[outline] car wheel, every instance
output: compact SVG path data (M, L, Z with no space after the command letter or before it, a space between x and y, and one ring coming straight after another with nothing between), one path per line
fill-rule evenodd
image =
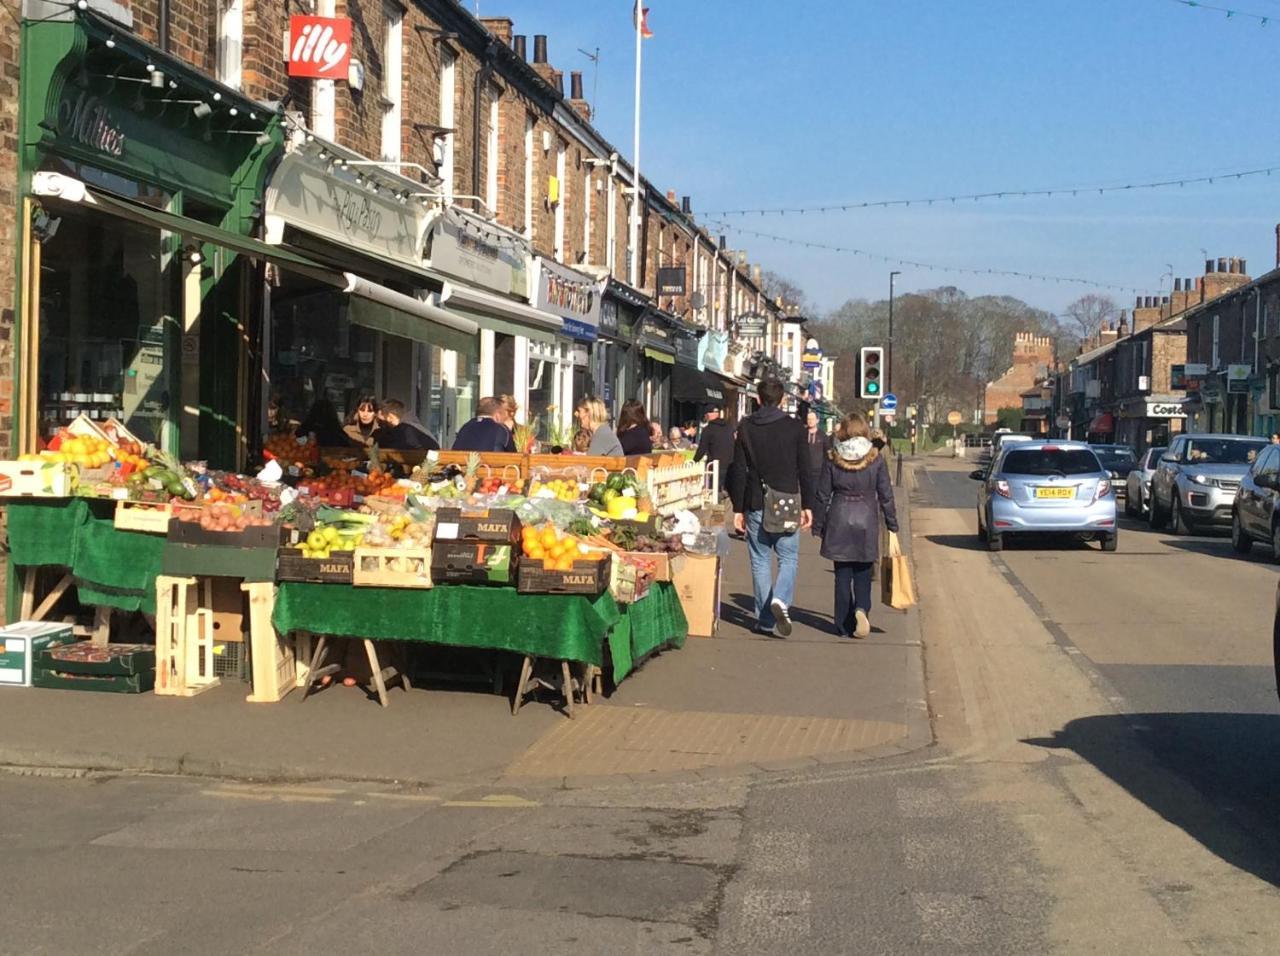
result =
M1179 497L1175 494L1171 502L1170 517L1170 521L1173 533L1177 535L1190 535L1192 531L1191 527L1185 519Z
M1164 524L1164 517L1159 507L1158 500L1153 491L1149 500L1148 507L1148 524L1151 529L1157 531L1162 529Z
M1101 542L1101 547L1104 552L1116 552L1118 544L1118 532L1104 535Z
M1132 494L1126 493L1124 509L1125 515L1129 517L1136 517L1138 512L1135 506Z
M1231 540L1233 549L1239 554L1246 555L1250 553L1252 545L1252 540L1242 525L1238 512L1232 511Z
M977 519L977 534L980 540L984 542L987 541L988 536L988 532L982 521L980 513Z
M1004 543L1002 534L1000 534L988 531L986 541L989 552L999 552L1003 550Z
M1280 521L1273 522L1271 541L1272 547L1272 559L1274 563L1280 563Z

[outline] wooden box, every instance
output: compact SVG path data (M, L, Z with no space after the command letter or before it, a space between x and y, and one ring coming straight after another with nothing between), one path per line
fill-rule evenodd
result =
M198 521L185 521L172 516L168 528L168 540L176 544L218 546L248 549L269 549L273 551L283 542L283 528L278 524L248 527L240 531L213 531L203 528Z
M44 497L59 498L72 496L78 484L79 472L74 464L63 462L37 460L33 461L0 461L0 497Z
M328 558L313 558L303 557L301 548L283 547L277 553L277 580L284 581L351 585L353 580L354 551L332 552Z
M458 508L441 508L436 513L435 541L478 541L507 544L519 541L521 532L521 523L513 509L470 510Z
M203 602L201 592L206 589L195 577L181 578L161 575L156 578L157 599L155 694L163 696L191 697L219 684L220 680L214 673L213 637L214 633L211 600L206 593Z
M488 584L509 584L515 576L517 562L516 551L512 545L487 542L467 541L437 541L432 550L431 564L433 580L437 583Z
M131 531L159 534L167 534L173 511L172 505L168 503L159 503L125 500L116 502L114 525L117 529Z
M607 559L602 561L575 561L573 570L566 571L546 570L534 560L520 564L517 589L520 593L567 594L600 595L609 584L612 562Z
M720 559L714 555L685 554L674 568L673 580L688 623L689 636L714 637L718 627L720 598Z
M361 547L353 550L352 583L357 586L405 588L430 588L433 584L433 550L425 548L383 548Z

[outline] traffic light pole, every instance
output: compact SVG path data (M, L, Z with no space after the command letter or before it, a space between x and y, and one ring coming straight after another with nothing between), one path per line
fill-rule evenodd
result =
M902 273L899 271L891 271L889 275L890 284L888 322L888 341L886 359L886 381L885 392L893 393L892 371L893 365L894 321L894 281L896 276Z

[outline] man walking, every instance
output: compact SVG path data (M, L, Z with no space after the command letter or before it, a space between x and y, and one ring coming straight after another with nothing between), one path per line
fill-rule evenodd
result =
M706 459L719 462L719 470L720 492L726 491L728 487L730 467L734 459L735 454L733 429L722 417L719 407L710 407L705 414L705 424L698 442L694 458L696 462Z
M806 416L806 460L810 478L815 488L830 446L828 437L819 430L819 418L815 412L809 411Z
M786 637L792 633L790 606L794 597L801 531L812 526L813 481L809 469L805 426L779 408L784 392L778 381L764 381L757 387L761 407L739 425L729 489L734 508L734 528L746 534L753 581L754 602L759 631ZM798 496L801 510L794 527L784 531L765 531L765 491ZM778 555L776 577L772 566L772 554Z

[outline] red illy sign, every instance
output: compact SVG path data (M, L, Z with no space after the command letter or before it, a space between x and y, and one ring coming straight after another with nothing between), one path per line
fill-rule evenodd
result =
M289 41L287 49L288 75L294 77L331 79L341 79L347 76L351 55L352 23L351 19L296 15L290 17Z

